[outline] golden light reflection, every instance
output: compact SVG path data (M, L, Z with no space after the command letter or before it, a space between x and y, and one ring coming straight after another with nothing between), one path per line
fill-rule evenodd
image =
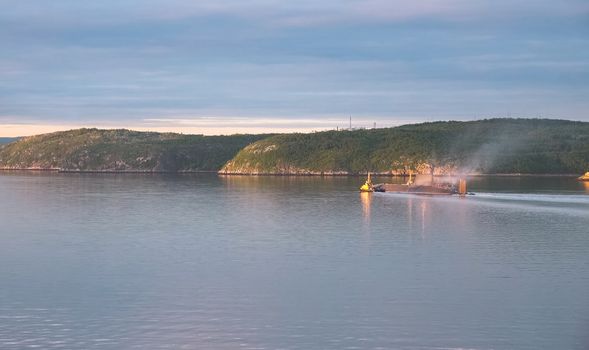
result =
M586 192L589 193L589 181L583 181L583 185L585 189Z
M372 193L366 192L361 192L360 195L362 205L363 213L363 217L365 221L365 222L369 222L370 218L372 195Z
M428 218L430 214L428 198L415 198L409 197L406 202L407 204L407 211L408 223L410 231L417 233L422 240L425 239L425 235ZM414 226L416 230L413 231Z
M426 225L427 207L427 203L424 199L421 204L421 213L422 233L422 237L425 233Z
M409 228L412 229L413 225L413 198L408 198L406 202L408 208L407 208Z
M225 186L230 190L238 190L245 191L247 190L254 191L258 189L262 180L259 176L252 176L230 175L225 175L219 174L218 177Z

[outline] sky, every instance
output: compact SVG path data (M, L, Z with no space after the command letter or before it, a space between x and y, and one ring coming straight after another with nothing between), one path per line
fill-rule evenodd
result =
M363 0L197 0L0 0L0 136L18 136L83 127L120 128L205 134L310 131L347 127L351 116L354 127L382 127L436 120L469 120L496 117L541 117L589 121L589 1L585 0Z

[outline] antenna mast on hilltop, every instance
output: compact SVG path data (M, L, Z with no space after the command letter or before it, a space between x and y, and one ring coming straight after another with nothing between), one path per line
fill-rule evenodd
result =
M349 129L352 130L352 118L350 114L349 121Z

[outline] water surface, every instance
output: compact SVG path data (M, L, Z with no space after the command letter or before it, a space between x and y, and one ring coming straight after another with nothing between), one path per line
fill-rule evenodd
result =
M175 176L167 175L114 175L23 173L0 173L0 349L8 349L312 349L588 349L589 338L589 187L570 178L473 178L468 188L478 194L464 199L357 193L360 178Z

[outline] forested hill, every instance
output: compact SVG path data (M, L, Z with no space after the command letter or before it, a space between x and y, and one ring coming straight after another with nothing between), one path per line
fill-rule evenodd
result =
M454 173L504 173L547 174L582 173L589 170L589 123L558 120L532 119L491 119L471 122L437 122L402 126L393 128L344 131L331 131L303 134L212 136L141 132L122 130L81 129L22 138L12 143L0 145L0 169L57 169L73 171L219 171L226 174L359 174L369 172L396 174L405 174L409 172L445 174Z
M307 134L284 134L266 138L246 147L224 166L220 173L249 174L354 174L370 172L401 174L409 172L445 174L454 173L522 173L529 174L582 173L589 170L589 123L558 120L534 119L492 119L466 122L437 122L402 126L393 128L349 131L332 131Z
M267 137L269 135L249 135L215 136L187 135L168 133L137 132L126 130L80 129L22 138L15 142L0 146L0 168L8 169L57 169L78 171L217 171L241 149L251 143Z

